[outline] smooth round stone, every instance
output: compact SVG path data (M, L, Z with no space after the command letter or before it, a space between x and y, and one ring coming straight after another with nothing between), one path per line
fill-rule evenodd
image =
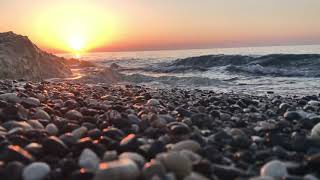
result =
M122 139L120 143L120 146L122 150L136 150L134 149L138 148L138 144L139 146L136 135L134 134L129 134L129 135Z
M300 113L296 111L287 111L284 115L284 117L285 119L290 121L295 120L299 120L303 118L301 114L302 113Z
M191 120L193 124L199 127L205 127L210 126L212 122L212 118L206 114L200 113L196 113L198 114L194 114L191 116Z
M210 179L203 176L195 172L193 172L188 176L183 179L184 180L210 180Z
M9 145L7 148L7 152L5 156L5 160L8 161L19 161L25 163L29 163L33 161L34 161L34 157L28 152L19 146L15 145Z
M320 140L320 123L317 124L312 128L311 133L311 138L316 140Z
M260 175L263 176L268 176L277 178L281 178L287 176L288 174L286 166L281 161L277 160L272 160L264 165L260 170Z
M37 109L35 115L34 113L34 118L39 119L43 119L50 120L51 119L48 113L45 111L41 109Z
M151 161L145 164L142 170L142 174L145 180L153 180L151 179L155 176L161 177L160 178L165 176L166 172L165 168L164 167L160 162L155 160L151 160Z
M53 136L58 135L59 131L56 125L52 123L51 123L47 125L45 129L48 133L49 135Z
M307 103L307 104L311 106L320 106L320 102L318 101L317 101L312 100Z
M12 161L8 163L5 169L5 175L7 179L14 180L21 180L22 174L24 167L24 165L20 162L16 161Z
M185 141L181 141L171 146L171 150L174 151L189 150L195 152L197 152L200 148L201 150L201 147L199 143L193 140L183 140Z
M53 136L51 136L43 142L43 146L45 150L46 151L59 156L64 156L68 152L68 148L66 144L57 137Z
M21 100L17 95L16 93L4 93L6 94L2 94L0 95L0 99L1 99L5 101L13 103L17 103L21 102Z
M42 145L37 143L32 143L28 144L26 147L25 145L25 150L26 150L32 154L34 155L37 154L41 153L43 149Z
M99 165L100 161L99 157L93 151L89 149L84 149L81 154L78 161L79 166L86 169L94 171L97 170Z
M223 121L229 121L231 119L231 115L230 115L226 113L220 113L220 119Z
M73 130L71 134L77 139L79 139L83 137L84 137L84 136L88 131L88 129L86 127L82 126L78 128L74 130Z
M142 120L134 114L128 114L128 116L127 116L130 121L131 124L139 124Z
M16 135L21 134L23 134L24 130L24 129L20 127L15 127L17 128L14 128L9 131L8 130L8 134L12 134L10 135L14 134L18 134Z
M74 108L78 106L78 105L77 101L76 101L72 99L68 100L64 102L64 106L66 106L70 108Z
M199 163L202 159L202 157L196 153L193 152L189 150L181 150L180 153L189 159L194 163L192 164Z
M41 180L43 179L50 173L51 169L46 163L42 162L34 162L25 167L22 174L23 180Z
M103 156L103 161L107 161L105 162L109 161L113 161L118 159L118 156L117 151L106 151Z
M320 180L318 178L313 175L309 174L307 176L306 174L303 178L303 180Z
M157 119L163 120L168 123L176 122L176 119L170 115L168 114L161 114L157 116L159 118Z
M69 110L65 115L65 117L71 120L78 120L82 118L83 116L79 111L75 110Z
M163 128L167 125L167 121L164 119L159 118L155 119L153 122L152 120L151 126L157 128Z
M61 135L60 134L59 139L64 142L67 146L71 146L77 143L77 139L73 137L74 136L70 133L65 133Z
M137 180L140 174L140 171L138 167L135 163L135 162L129 159L122 159L120 160L108 162L100 163L99 168L93 180L105 180L109 179L116 180Z
M145 158L139 154L138 153L130 152L125 152L121 154L120 153L119 159L130 159L134 161L139 167L143 167L146 162Z
M95 128L88 131L88 136L92 138L93 139L97 139L101 137L102 133L103 132L99 129Z
M33 129L44 129L44 126L37 120L30 120L26 121L26 122L31 125Z
M192 169L192 164L191 160L186 157L182 154L178 152L174 151L170 151L172 152L158 154L156 157L156 159L160 160L161 163L170 171L174 172L178 178L183 178L191 173Z
M233 179L237 179L237 177L247 176L247 172L243 170L233 166L227 165L211 164L211 171L215 173L213 174L222 179L230 180Z
M24 130L31 130L32 128L32 126L26 122L24 121L19 121L21 122L15 121L8 121L4 123L3 122L2 127L3 127L7 130L10 131L11 129L18 128L22 128Z
M193 114L191 112L181 107L179 107L175 109L179 114L185 117L189 117Z
M260 121L262 122L258 122L259 126L260 127L264 130L270 130L275 128L276 127L275 124L270 123L265 121Z
M31 107L36 107L40 106L40 100L36 98L32 97L28 97L28 98L23 99L21 103L21 104Z
M289 107L290 109L290 105L286 103L282 103L279 105L279 109L284 110L284 111L288 109Z
M167 125L169 128L171 134L176 135L185 135L190 133L191 131L188 125L184 123L178 123L175 122L171 123Z
M150 99L147 101L147 105L152 106L156 106L160 105L160 102L156 99Z

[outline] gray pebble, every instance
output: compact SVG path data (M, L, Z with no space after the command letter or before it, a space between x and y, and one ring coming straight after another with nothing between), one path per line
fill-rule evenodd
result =
M81 154L78 161L79 166L86 169L94 171L98 168L100 161L99 157L91 150L89 149L84 149Z
M45 178L49 173L51 170L51 168L46 163L42 162L34 162L25 167L22 174L23 180L41 180Z

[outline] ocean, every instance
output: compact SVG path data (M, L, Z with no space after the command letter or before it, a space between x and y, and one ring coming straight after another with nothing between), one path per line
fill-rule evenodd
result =
M245 93L261 95L272 92L281 95L318 95L320 92L320 45L305 45L301 46L281 46L259 47L226 48L179 50L147 51L127 52L108 52L90 53L82 54L80 59L91 61L104 66L109 66L114 63L118 64L121 68L121 72L127 75L126 81L143 85L162 88L173 88L200 89L213 90L219 92L224 92ZM58 54L68 58L75 56L71 54Z

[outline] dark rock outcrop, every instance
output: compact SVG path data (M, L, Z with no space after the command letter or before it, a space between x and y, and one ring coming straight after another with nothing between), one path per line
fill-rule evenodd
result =
M46 52L41 50L34 44L25 36L18 35L12 32L7 32L3 33L0 33L0 79L19 79L32 80L36 81L45 79L50 78L59 78L68 77L72 75L71 70L62 62L66 60L65 59Z

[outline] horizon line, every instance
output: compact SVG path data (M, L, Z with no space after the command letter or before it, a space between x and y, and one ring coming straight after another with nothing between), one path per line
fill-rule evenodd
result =
M294 44L288 43L274 43L266 45L259 44L257 45L250 45L222 46L201 47L187 48L164 48L144 49L134 49L114 50L102 50L104 49L98 50L91 50L83 52L84 54L89 53L95 53L114 52L142 52L161 51L176 51L191 50L195 50L206 49L204 50L213 49L225 49L240 48L244 48L263 47L270 47L289 46L313 46L320 45L320 41L318 44L318 42L316 43L298 43ZM49 51L49 52L55 54L72 54L72 52L49 49L44 48L45 51ZM50 52L50 51L54 51L52 52Z

